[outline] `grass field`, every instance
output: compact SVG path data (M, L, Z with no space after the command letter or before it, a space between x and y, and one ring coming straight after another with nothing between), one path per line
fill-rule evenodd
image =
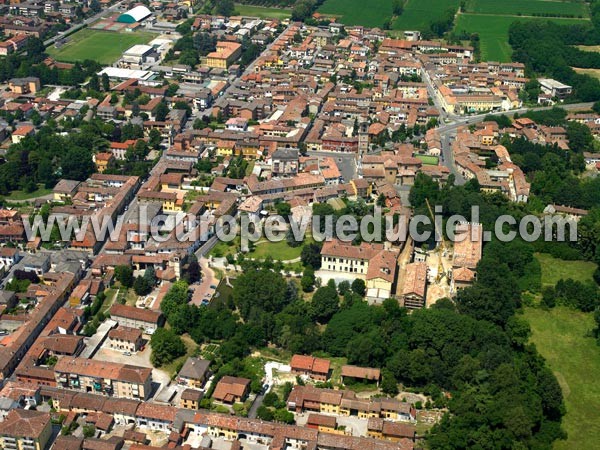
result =
M503 0L501 3L496 0L469 0L465 11L483 14L519 15L546 14L567 14L576 17L588 17L589 15L586 4L572 1L540 0Z
M455 31L459 32L464 31L471 33L478 33L480 37L482 57L482 60L490 60L502 62L510 62L512 50L508 42L508 30L512 22L519 20L527 21L532 20L551 20L566 25L584 22L580 19L536 18L520 18L512 16L477 15L475 14L459 14L455 26Z
M39 188L32 192L26 192L19 190L12 191L10 195L6 197L5 196L6 200L12 200L17 201L26 200L34 198L48 195L52 193L52 189Z
M555 285L561 279L566 279L570 278L576 281L585 282L593 281L593 273L597 267L595 263L584 261L566 261L554 258L550 255L537 253L535 257L540 262L542 275L541 282L542 286Z
M286 19L291 16L291 9L283 8L274 8L255 6L253 5L235 4L235 10L237 14L244 16L256 17L263 18Z
M323 14L339 16L339 21L347 25L361 25L369 27L380 27L392 16L392 0L370 0L366 2L363 0L327 0L319 7L318 12Z
M396 30L423 30L428 29L431 22L439 18L450 8L458 8L459 0L407 0L403 14L394 21L393 28Z
M416 157L422 161L424 165L438 165L439 159L437 156L423 155L416 155Z
M594 327L592 314L580 312L562 307L557 307L549 311L531 308L525 309L525 317L530 324L532 331L532 341L543 356L556 376L563 390L567 412L563 420L563 427L568 434L568 440L555 443L554 450L588 449L596 448L600 439L600 423L597 418L600 410L600 378L596 376L600 371L600 348L589 334Z
M102 64L110 64L116 61L122 53L125 50L136 44L145 44L152 40L156 35L152 33L144 32L127 32L119 33L88 29L83 29L68 37L68 42L59 48L52 46L48 47L46 51L51 56L60 61L73 62L88 59L92 59Z

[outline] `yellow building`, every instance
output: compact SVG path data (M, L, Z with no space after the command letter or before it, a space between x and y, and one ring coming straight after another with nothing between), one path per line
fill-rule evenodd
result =
M227 69L241 56L242 48L241 44L236 42L220 41L216 43L216 51L212 52L207 55L206 62L207 66L213 68Z
M200 409L200 402L203 397L202 391L193 389L185 389L181 395L180 403L180 407L186 409L196 410Z
M47 446L52 434L51 416L47 413L29 410L13 409L8 414L5 420L0 423L0 447L6 450L44 450Z

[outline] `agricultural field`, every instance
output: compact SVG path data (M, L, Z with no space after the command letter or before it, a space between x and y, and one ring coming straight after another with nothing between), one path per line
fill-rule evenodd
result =
M562 389L566 407L566 413L561 424L568 435L566 440L554 442L553 448L557 450L596 448L600 438L600 424L597 419L597 413L600 409L600 379L592 374L600 373L600 347L590 334L594 326L593 314L581 312L563 307L556 307L549 311L538 308L526 308L524 318L529 322L532 332L530 340L535 344L539 352L546 360L548 365L555 375Z
M514 21L523 20L551 20L561 24L568 25L578 23L582 23L583 19L542 18L526 18L520 19L514 16L476 15L477 14L459 14L455 24L455 31L460 32L465 31L469 33L478 33L480 37L480 41L482 56L482 60L490 60L502 62L510 62L512 50L508 42L508 30L510 26Z
M144 32L122 32L122 33L88 29L84 29L66 38L67 42L58 48L53 45L46 49L47 53L54 58L60 61L70 62L81 61L87 59L91 59L106 65L113 63L119 58L123 51L137 44L145 44L152 40L156 35L152 33Z
M425 30L429 28L430 23L438 19L450 8L458 8L459 4L459 0L406 0L403 14L394 21L393 26L393 30Z
M600 69L589 69L579 68L573 67L573 71L574 69L576 73L588 75L595 78L600 79Z
M547 15L554 15L558 17L571 17L578 18L589 17L589 12L586 4L582 2L549 0L503 0L501 3L496 0L468 0L466 6L466 12L471 13L499 15L521 15L525 16L546 14Z
M392 15L392 0L371 0L367 2L363 0L327 0L319 7L318 12L323 14L336 16L340 22L349 25L362 25L368 27L381 27Z
M291 15L291 9L286 8L266 7L252 5L240 4L235 3L235 8L236 14L244 16L256 17L268 19L282 19L280 20L288 19Z

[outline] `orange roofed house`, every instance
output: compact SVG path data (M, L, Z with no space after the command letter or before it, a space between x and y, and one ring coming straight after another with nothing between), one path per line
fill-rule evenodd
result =
M306 355L299 355L297 354L293 356L290 364L292 373L300 375L305 375L315 380L321 381L325 381L329 378L330 364L329 360Z
M250 386L250 379L228 376L223 376L217 384L213 394L213 399L225 403L232 404L232 403L244 401L249 392Z

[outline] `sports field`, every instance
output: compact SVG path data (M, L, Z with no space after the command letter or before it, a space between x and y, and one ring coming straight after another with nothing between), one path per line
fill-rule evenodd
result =
M581 2L549 0L504 0L500 2L497 0L467 0L466 12L479 13L479 14L522 15L546 14L559 16L564 15L569 15L575 17L588 17L589 15L586 3Z
M382 27L386 20L391 19L393 0L327 0L319 8L317 12L328 15L335 15L341 23L348 25L362 25L368 27Z
M449 9L454 8L458 8L459 4L459 0L406 0L403 14L394 21L393 29L398 30L425 30L429 28L430 23L440 18Z
M562 389L566 408L566 414L563 419L563 427L568 435L567 440L554 442L554 450L588 449L597 448L600 441L600 423L597 418L600 410L600 379L597 375L600 371L600 348L591 334L594 325L593 314L573 310L563 307L556 307L549 311L538 308L526 308L524 318L529 322L532 332L531 340L536 346L540 354L547 360L547 364L554 373Z
M235 10L237 14L244 16L264 18L285 19L289 18L291 15L291 9L283 8L263 7L251 5L239 4L235 4Z
M67 43L58 48L53 45L45 49L49 55L60 61L73 62L88 59L94 60L102 64L110 64L116 61L122 53L125 50L136 44L145 44L152 40L156 35L152 33L144 32L124 32L120 33L88 29L83 29L70 36L67 37Z
M584 23L586 21L579 19L545 18L535 18L525 17L521 18L513 16L480 15L473 14L459 14L455 26L455 32L465 31L469 33L478 33L480 37L480 41L482 56L482 60L490 60L502 62L510 62L512 50L508 42L508 30L510 26L514 21L549 20L562 24Z

